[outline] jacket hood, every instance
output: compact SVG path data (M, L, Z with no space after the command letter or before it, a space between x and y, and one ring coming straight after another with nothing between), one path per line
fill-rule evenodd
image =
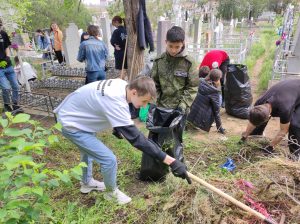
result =
M213 93L219 93L220 91L219 89L214 86L213 85L211 81L208 81L203 78L200 78L199 90L198 90L200 94L205 95L209 95Z
M177 58L178 56L178 58L182 57L186 57L187 55L186 49L185 48L185 44L184 44L181 50L178 54L174 56L170 56L170 55L166 50L166 54L168 58Z

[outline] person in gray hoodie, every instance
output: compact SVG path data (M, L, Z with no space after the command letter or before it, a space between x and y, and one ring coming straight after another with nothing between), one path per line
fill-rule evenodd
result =
M215 121L218 132L225 135L225 130L222 126L220 115L220 101L219 97L220 91L220 87L221 85L220 80L222 76L222 71L218 69L212 69L209 74L206 78L200 78L200 82L197 95L191 107L191 110L188 116L187 120L195 126L205 131L209 132L213 122Z

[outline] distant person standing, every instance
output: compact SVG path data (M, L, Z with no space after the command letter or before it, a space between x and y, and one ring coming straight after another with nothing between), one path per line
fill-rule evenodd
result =
M22 112L20 107L18 106L19 96L19 87L16 74L15 74L11 61L9 57L9 47L11 44L10 40L7 33L3 30L2 23L1 19L0 22L0 88L2 89L2 93L4 105L4 111L8 111L9 112L14 111L13 113L17 113ZM12 90L12 107L14 108L11 108L10 94L11 88Z
M207 66L211 69L220 69L222 72L221 84L222 96L222 107L224 107L224 81L227 71L227 67L230 61L230 59L228 55L225 51L219 50L211 50L205 55L199 67L201 68L203 66Z
M51 47L50 39L48 35L43 31L41 29L37 29L36 31L37 39L37 44L39 49L45 51L50 51ZM45 59L50 59L50 56L48 52L47 53L43 53L43 54L42 58Z
M87 30L89 35L89 36L88 40L83 41L80 45L78 54L77 59L80 62L86 61L86 74L87 72L86 80L86 84L99 80L103 80L106 78L105 67L105 63L108 55L108 51L106 46L104 42L103 41L99 39L100 34L99 27L94 25L89 25Z
M112 20L112 25L116 27L116 29L113 33L110 41L112 46L114 47L115 67L115 69L119 70L123 70L122 69L123 60L125 60L124 64L124 69L127 69L127 60L125 54L125 49L127 33L125 28L123 24L125 24L123 19L119 16L115 16ZM125 59L124 58L125 55Z
M60 30L58 26L54 21L51 25L53 41L53 46L54 51L59 63L61 64L65 61L64 60L62 53L63 48L62 46L63 34L61 30Z
M81 38L80 43L82 43L84 41L88 40L89 36L88 32L84 32L81 34Z

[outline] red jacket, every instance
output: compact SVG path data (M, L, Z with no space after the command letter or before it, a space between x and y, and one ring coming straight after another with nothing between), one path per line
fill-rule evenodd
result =
M229 58L227 53L225 51L219 50L212 50L207 53L206 54L203 59L199 67L204 66L208 66L211 70L212 68L212 63L214 62L218 62L218 67L220 67L223 62L227 59Z

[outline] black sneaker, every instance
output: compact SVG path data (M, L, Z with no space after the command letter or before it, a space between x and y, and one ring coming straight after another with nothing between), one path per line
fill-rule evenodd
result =
M13 105L12 115L14 116L21 113L24 113L24 110L20 107L16 105Z
M12 111L12 107L11 109L10 105L6 104L4 104L4 112L11 112Z

